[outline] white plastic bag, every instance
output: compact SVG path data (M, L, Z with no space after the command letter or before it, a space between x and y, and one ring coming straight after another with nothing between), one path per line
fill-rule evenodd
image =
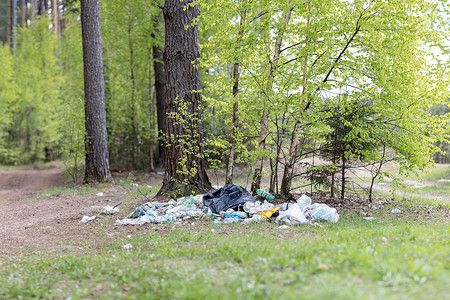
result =
M306 206L303 210L305 216L312 219L313 221L317 220L321 220L333 223L337 223L339 219L339 216L335 208L332 208L325 204L318 203L314 203L314 204Z
M299 206L298 203L293 203L295 204L290 205L288 210L280 212L278 217L276 218L275 223L279 224L281 221L281 223L285 223L289 225L293 225L308 224L308 221Z
M260 202L246 202L243 207L244 211L251 215L258 214L262 211L270 210L276 207L272 204L266 201L265 200L264 204Z
M255 223L265 221L265 219L261 216L258 214L254 214L252 218L245 219L242 221L242 225L243 224Z
M298 204L301 210L303 211L303 209L307 206L311 205L312 201L310 197L305 194L303 194L297 201Z

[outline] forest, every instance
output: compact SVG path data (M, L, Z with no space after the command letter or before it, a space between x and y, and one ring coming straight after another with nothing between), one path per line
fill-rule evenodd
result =
M83 1L71 0L8 0L0 4L0 71L0 165L18 165L62 159L74 183L92 180L103 181L107 177L89 175L89 138L87 121L95 118L96 112L86 103L88 84L103 88L108 172L137 170L152 171L166 169L162 193L182 195L208 190L212 187L205 170L223 172L227 184L233 183L233 174L245 173L252 191L261 187L261 180L266 179L268 192L287 199L299 188L311 186L344 199L350 172L361 168L370 172L372 179L396 176L383 168L386 164L398 163L399 174L418 174L435 163L449 163L450 140L449 87L449 8L447 2L433 0L387 1L293 0L289 1L243 0L158 1L154 0L101 0L100 5L102 66L103 82L86 81L86 67L83 63L83 36L94 31L88 24L83 33ZM170 11L169 2L177 6L177 11ZM366 193L371 200L371 189Z

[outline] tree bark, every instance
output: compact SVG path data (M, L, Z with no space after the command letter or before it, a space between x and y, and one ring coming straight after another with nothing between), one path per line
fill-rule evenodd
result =
M25 27L26 11L25 0L21 0L21 28L24 28Z
M164 152L165 148L164 139L164 135L166 132L166 113L165 109L166 89L166 76L164 68L163 55L161 51L159 46L155 45L153 47L153 63L155 82L156 103L157 113L158 139L158 163L164 162ZM160 22L160 18L157 17L155 27L155 36L159 35L158 25Z
M61 35L60 26L60 17L59 4L59 0L51 0L52 17L53 23L53 28L55 33L58 37Z
M85 124L86 132L85 143L86 159L85 182L100 182L112 180L109 167L109 158L107 141L106 120L105 100L103 66L101 29L99 0L81 0L81 9L82 40L83 48L84 75L85 95Z
M36 6L37 14L38 16L42 15L47 11L49 7L48 6L48 1L46 0L36 0Z
M8 0L7 13L7 24L6 41L9 45L11 41L11 8L12 2L9 0Z
M202 143L201 118L200 70L198 65L200 56L198 24L192 22L199 17L200 11L198 5L190 6L196 0L186 0L182 2L178 0L165 0L163 11L165 22L165 39L164 60L166 71L166 111L168 115L167 122L167 134L168 138L165 155L165 175L161 189L157 194L174 196L187 195L193 192L203 193L212 188L207 175Z
M17 16L17 0L9 0L11 3L11 34L10 41L11 39L11 44L10 44L13 49L15 49L16 43L16 34Z
M275 71L277 67L282 43L283 40L284 28L278 32L278 35L275 43L275 47L272 59L270 63L270 69L268 78L266 83L265 94L266 97L269 97L269 94L272 88L273 82L275 75ZM264 103L264 106L260 126L259 147L261 152L265 150L265 141L268 134L268 130L269 112L266 107L267 99ZM261 157L259 164L255 169L252 182L251 189L253 191L260 188L261 177L264 161L264 157ZM291 7L284 17L285 27L287 27L290 21L292 9Z
M340 199L343 200L344 200L345 194L346 178L345 177L346 164L345 149L345 145L344 148L341 154L342 156L342 167L341 172L342 176L341 187L341 192Z

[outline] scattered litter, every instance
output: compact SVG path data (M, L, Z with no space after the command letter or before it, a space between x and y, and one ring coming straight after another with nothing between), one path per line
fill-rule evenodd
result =
M387 185L387 183L383 182L381 182L377 184L381 185Z
M234 213L230 213L226 212L226 213L221 214L221 217L224 219L231 219L231 218L239 220L240 218L241 220L241 215L237 213L233 212Z
M252 218L244 219L242 222L242 224L256 223L258 222L265 221L265 219L261 216L258 214L254 214Z
M368 217L372 216L372 213L368 212L361 211L360 214L364 217Z
M315 203L314 204L306 206L303 210L304 213L307 218L311 218L313 220L320 220L329 222L333 223L337 223L339 219L339 216L335 208L332 208L325 204Z
M427 186L423 185L414 185L414 188L419 189L425 188Z
M131 186L137 187L140 185L136 183L131 183Z
M294 203L284 203L277 205L270 203L266 200L263 202L256 201L250 193L242 187L234 185L227 185L211 193L203 195L189 196L173 199L167 202L148 202L139 206L125 219L115 221L115 225L142 225L151 223L155 224L160 223L189 224L196 225L192 221L196 219L205 218L210 218L214 225L234 223L248 224L266 221L271 219L282 228L289 225L311 224L313 226L324 227L315 221L337 222L339 218L335 208L319 203L311 204L311 198L305 195L301 197Z
M127 235L126 238L131 239L131 235Z
M318 264L318 268L322 270L329 270L329 267L325 264Z
M264 199L268 200L269 202L273 202L275 200L275 196L274 196L271 194L263 190L259 189L255 189L255 191L258 195Z
M251 215L258 214L263 211L271 210L272 209L276 207L271 203L269 203L266 201L265 203L257 202L246 202L243 207L243 210L247 213Z
M134 247L132 246L134 245L128 244L122 246L123 248L128 250Z
M87 216L83 216L81 220L81 222L86 223L90 221L95 219L97 217L95 216L90 216L92 217Z
M291 228L287 225L282 225L277 228L279 229L286 229Z
M95 195L97 196L102 196L105 194L102 192L100 192Z
M403 212L399 209L395 208L396 209L392 209L391 212L391 213L395 214L399 214Z
M281 223L285 223L289 225L295 225L306 224L309 222L306 218L299 206L298 203L294 203L294 204L289 206L289 209L283 212L280 212L278 217L275 219L275 223L279 224L281 221Z
M132 219L128 218L120 220L116 220L114 224L117 225L141 225L145 224L150 223L150 219L147 215L143 215L136 219Z
M316 222L312 223L310 223L311 226L316 227L324 228L324 226Z
M163 175L166 173L163 171L156 171L155 174L158 175Z
M260 212L259 215L263 217L265 219L270 219L273 214L279 210L280 210L280 207L276 207L270 210Z
M224 224L237 223L239 222L240 218L230 217L232 218L225 218L223 221Z
M450 179L439 179L438 182L450 182Z
M364 220L374 220L377 218L371 217L363 217Z
M101 211L102 214L110 215L115 213L119 212L119 208L118 205L114 206L107 205L103 207Z

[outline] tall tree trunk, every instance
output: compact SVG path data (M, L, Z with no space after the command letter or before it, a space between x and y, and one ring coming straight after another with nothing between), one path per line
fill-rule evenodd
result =
M11 0L8 0L7 13L7 26L6 41L9 45L11 41L11 7L12 3Z
M29 15L30 21L33 21L35 18L35 10L36 6L34 2L34 0L31 0L30 3L30 8L29 12L30 16Z
M340 199L343 200L344 200L345 194L345 190L346 180L345 175L346 165L345 148L344 146L344 149L342 153L342 168L341 172L342 176L341 187L341 194Z
M239 92L239 57L236 53L235 62L233 68L233 77L234 83L232 92L234 101L233 108L232 124L232 128L231 147L227 162L226 171L226 177L225 184L233 184L234 157L237 146L238 136L237 138L239 123L239 103L237 99L237 96ZM239 44L244 32L242 27L245 22L246 17L246 13L245 9L242 13L240 20L240 29L238 33L238 37L236 43L238 46Z
M187 0L183 2L179 0L166 0L163 9L165 24L165 41L164 60L166 71L166 111L168 115L167 122L167 134L169 138L166 148L165 159L165 175L161 189L157 194L176 196L190 194L194 191L201 193L205 192L212 187L207 175L202 143L201 113L200 74L198 63L200 56L198 23L193 23L200 15L198 4L191 6L196 0Z
M278 62L285 29L288 25L290 21L292 9L291 7L286 14L284 20L285 26L279 32L275 43L275 47L272 59L270 63L270 69L268 78L266 83L265 94L266 97L269 97L272 87L276 69L278 65ZM261 152L265 150L265 141L268 134L269 112L266 107L266 103L269 99L264 100L264 106L260 125L259 148ZM256 166L252 181L251 190L254 191L257 189L260 189L261 176L264 162L264 157L261 157L259 164Z
M60 26L60 17L59 4L59 0L51 0L52 17L53 23L53 28L55 33L58 37L61 35Z
M81 0L81 14L82 36L83 51L84 73L85 97L85 124L86 132L85 143L86 159L85 182L100 182L112 180L109 167L109 159L107 138L105 101L102 48L100 13L99 0Z
M158 45L153 45L153 62L155 86L156 100L157 115L158 137L158 164L162 163L164 160L165 145L164 140L164 135L166 132L166 113L165 109L166 89L166 76L164 68L163 55L162 51ZM161 18L156 18L155 31L156 38L159 34L158 24L161 22Z
M25 2L26 2L25 0L21 0L21 28L24 28L25 27L26 11L26 7Z
M335 169L337 158L335 153L333 153L332 164L333 162L333 168L331 176L331 196L333 199L335 192L335 183L336 167Z
M11 43L11 47L15 49L16 43L16 34L17 16L17 0L9 0L11 3Z
M47 11L49 7L48 4L48 0L36 0L36 5L37 15L41 16L42 15Z

